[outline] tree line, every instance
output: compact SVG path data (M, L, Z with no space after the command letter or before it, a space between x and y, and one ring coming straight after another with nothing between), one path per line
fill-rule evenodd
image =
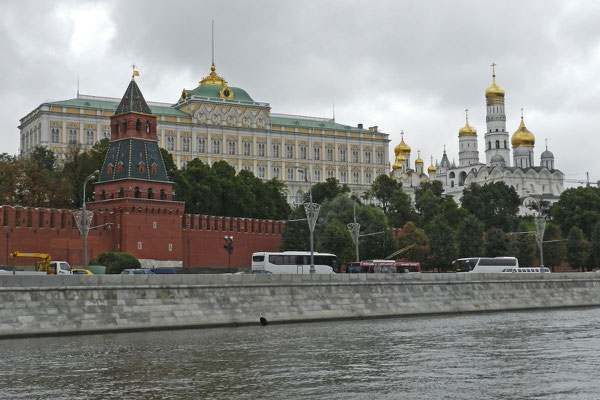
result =
M355 219L360 225L359 259L384 258L399 249L411 245L415 245L399 257L420 262L426 268L449 269L453 260L463 257L513 255L524 265L534 264L539 254L534 235L535 227L534 218L517 216L520 200L516 190L500 181L481 185L474 184L464 189L459 206L451 196L445 195L441 181L424 182L414 190L414 203L403 190L401 183L386 175L380 175L361 198L351 194L348 186L332 179L312 185L313 201L322 205L315 229L315 250L337 254L339 264L355 260L356 255L354 242L346 225ZM174 186L175 200L185 202L186 213L281 220L289 220L282 235L281 250L305 250L309 248L309 234L303 207L291 209L284 194L285 183L275 180L263 181L244 169L238 173L226 161L218 161L211 166L195 159L179 170L167 150L161 150L167 172ZM105 138L87 152L74 145L67 149L63 163L59 165L52 151L38 146L27 158L0 153L0 204L55 208L77 208L81 206L83 180L94 171L101 169L110 143ZM551 207L545 202L535 205L548 221L544 235L544 263L553 268L565 262L578 269L600 267L600 188L583 187L564 190L558 202ZM93 201L93 185L87 185L86 201ZM397 235L389 228L402 228Z

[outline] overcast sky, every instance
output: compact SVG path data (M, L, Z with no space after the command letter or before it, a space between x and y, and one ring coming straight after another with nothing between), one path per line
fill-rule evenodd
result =
M522 107L527 128L536 136L535 161L537 166L546 140L556 159L555 166L565 173L568 187L585 178L586 170L593 181L600 179L600 1L306 1L81 1L21 1L0 2L0 152L17 153L19 144L18 120L46 100L65 100L76 96L78 75L82 94L121 98L130 79L132 62L139 66L138 83L147 101L176 102L183 88L192 89L211 71L211 20L215 21L215 62L218 73L232 86L244 88L255 101L269 102L273 112L325 117L331 117L334 102L336 121L347 125L378 125L380 130L390 135L390 162L402 129L415 159L418 148L427 166L430 155L439 160L446 144L450 160L458 158L458 130L465 124L465 108L469 108L470 122L479 132L480 160L485 161L483 138L485 131L485 90L491 83L491 62L497 63L497 83L506 90L507 129L511 135L517 130Z

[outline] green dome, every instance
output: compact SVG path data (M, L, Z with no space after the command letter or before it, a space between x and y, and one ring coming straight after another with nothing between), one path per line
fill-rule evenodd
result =
M220 93L224 88L223 86L211 85L204 84L199 86L194 89L187 91L188 96L197 96L220 99ZM240 88L234 87L228 87L233 94L233 100L254 102L254 100L250 97L246 91Z

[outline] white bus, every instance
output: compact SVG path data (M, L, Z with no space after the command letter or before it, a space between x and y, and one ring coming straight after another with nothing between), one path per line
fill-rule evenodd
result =
M310 274L310 251L286 251L284 252L257 252L252 254L252 270L259 270L268 271L274 274ZM314 259L315 273L320 274L330 274L337 271L337 257L333 254L313 252Z
M458 272L493 273L500 273L509 268L519 268L518 260L514 257L497 257L493 258L487 257L474 257L472 258L464 258L458 259L453 262L454 270Z

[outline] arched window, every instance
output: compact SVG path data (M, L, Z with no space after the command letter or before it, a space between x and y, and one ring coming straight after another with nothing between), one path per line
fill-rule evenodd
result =
M496 145L496 149L499 149L500 147L500 141L498 140L497 139L495 143Z
M136 198L140 198L141 196L140 188L139 187L135 187L134 193L134 197Z
M126 133L127 129L127 121L123 121L122 125L122 129L123 133Z
M154 197L154 193L152 188L149 188L147 192L147 198L149 199L153 199Z
M117 133L118 135L119 131L119 125L118 120L115 124L115 133Z
M118 191L118 197L120 198L124 198L124 191L122 187L120 187Z
M491 150L491 142L488 142L488 150Z
M507 147L507 143L505 139L504 141L504 149L508 148Z
M160 192L160 200L166 200L166 193L165 189L161 189Z
M467 174L465 171L461 171L459 175L459 183L458 181L459 186L464 186Z
M150 121L146 121L146 133L149 134L151 133L151 125Z
M136 124L136 130L137 132L141 132L141 120L139 119L137 119Z
M101 190L100 194L100 198L101 200L105 200L106 199L106 195L105 190Z

